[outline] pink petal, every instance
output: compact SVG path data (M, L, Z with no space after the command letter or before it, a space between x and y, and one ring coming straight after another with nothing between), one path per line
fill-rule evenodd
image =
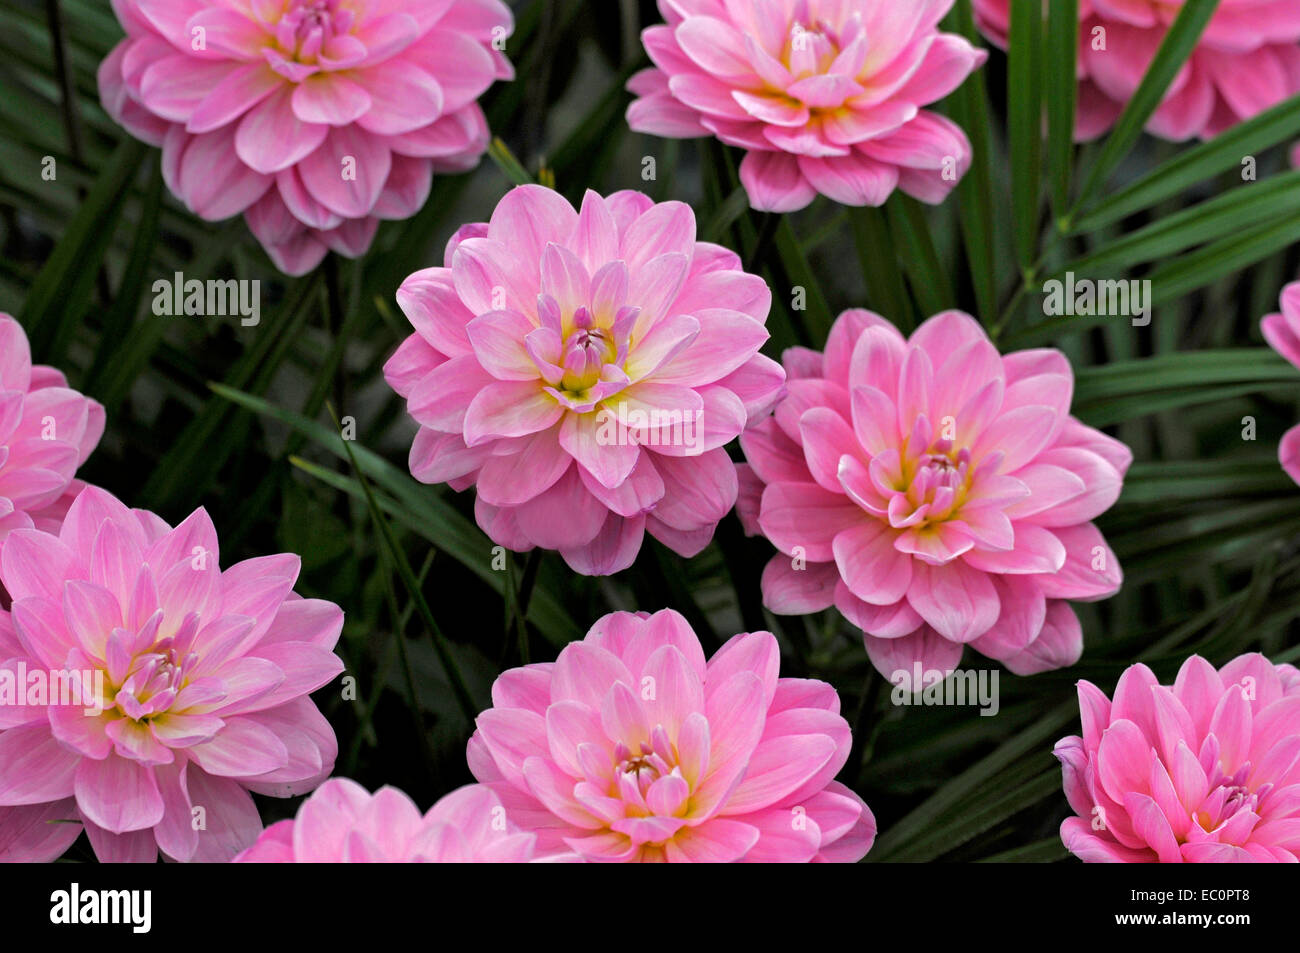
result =
M285 87L264 100L242 117L235 138L235 147L238 157L255 171L265 174L273 174L306 158L325 142L330 130L329 125L301 122L292 108L293 87ZM341 175L341 166L331 170L337 175Z
M742 161L739 172L741 181L749 196L751 204L757 210L778 213L798 211L810 204L817 194L817 189L807 180L796 157L779 152L764 152L750 151Z
M160 821L164 812L164 805L152 769L110 753L104 760L82 759L76 770L75 787L78 806L89 821L110 832L118 834L150 828Z
M536 381L496 381L483 388L472 400L465 414L465 443L471 447L495 438L506 437L522 437L544 430L559 421L565 410L540 388Z
M943 636L957 642L968 642L987 632L997 620L1000 607L999 597L988 576L957 561L944 566L934 566L918 561L913 563L912 579L907 592L907 599L914 609Z

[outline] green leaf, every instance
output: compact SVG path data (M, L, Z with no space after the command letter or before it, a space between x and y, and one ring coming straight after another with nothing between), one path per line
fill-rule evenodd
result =
M1101 427L1187 406L1214 403L1272 388L1300 383L1293 368L1279 356L1265 348L1182 352L1079 369L1071 413L1093 426Z
M1042 3L1038 0L1011 0L1008 48L1008 128L1012 191L1011 197L1013 229L1021 272L1029 273L1037 256L1040 227L1042 165L1042 91L1043 45Z
M1095 251L1062 267L1055 277L1062 279L1067 272L1095 275L1109 269L1126 270L1138 264L1164 258L1197 245L1240 235L1244 231L1285 216L1293 217L1300 212L1300 171L1290 171L1256 184L1246 184L1206 201L1157 220L1145 227L1105 243Z
M962 235L981 321L989 328L998 316L996 252L997 246L991 167L994 144L989 116L988 100L983 70L971 75L948 99L951 116L966 132L972 143L972 165L956 189ZM954 10L955 29L978 46L983 42L975 26L971 0L958 0Z
M130 332L149 284L149 270L158 236L158 229L164 186L158 159L155 155L151 160L150 182L146 193L127 266L113 304L105 317L100 343L83 388L87 393L98 394L98 384L108 367L118 363L118 355L131 344Z
M424 596L423 590L402 549L395 539L391 527L378 506L374 495L359 466L350 440L339 439L360 485L373 524L378 531L383 544L384 561L395 568L430 635L440 663L449 680L454 694L467 720L473 722L479 708L471 697L462 675L451 653L451 649ZM395 625L400 623L401 613L394 604L393 621ZM411 702L415 703L414 683L410 682ZM341 434L341 426L336 417L334 426ZM398 633L399 644L402 636Z
M1231 169L1240 169L1244 158L1251 157L1300 135L1300 96L1296 96L1187 150L1101 201L1066 229L1072 234L1091 232L1185 192L1198 183Z
M106 362L93 392L102 401L111 419L126 398L139 376L148 368L150 361L162 345L172 318L137 321L121 341L112 358ZM211 274L220 260L228 255L239 240L247 235L243 221L235 220L218 228L205 240L203 253L185 268L191 274ZM153 250L155 259L160 257L160 247L155 243Z
M635 71L646 64L640 59L628 63L615 75L594 106L575 125L573 131L550 155L550 164L563 183L573 183L571 188L562 189L576 204L580 205L584 188L599 181L597 169L607 163L629 131L623 116L627 95L625 88L627 80ZM665 170L656 168L656 177Z
M1276 573L1280 543L1260 548L1257 554L1251 580L1239 611L1224 619L1224 624L1211 633L1210 638L1200 644L1197 651L1210 658L1229 653L1235 654L1243 650L1250 644L1255 628L1268 605L1268 599L1276 580Z
M1108 535L1108 541L1123 561L1128 585L1133 585L1137 576L1153 577L1158 573L1167 573L1172 569L1184 571L1195 562L1211 564L1254 553L1267 542L1292 538L1300 525L1300 501L1286 498L1218 507L1160 522L1145 518L1133 529Z
M1166 262L1153 270L1149 276L1153 292L1152 304L1157 306L1169 302L1213 283L1219 279L1243 270L1266 258L1300 242L1300 216L1291 216L1247 229L1180 257Z
M1192 501L1229 498L1256 494L1281 496L1294 486L1274 455L1259 460L1228 460L1166 461L1134 464L1126 475L1120 505L1144 506L1181 500Z
M898 257L884 212L877 208L854 208L848 215L853 225L853 242L858 254L858 264L867 283L867 305L886 317L900 328L906 331L916 326L902 271L898 265Z
M1258 383L1212 387L1189 387L1107 400L1074 408L1073 413L1090 426L1100 428L1148 417L1154 414L1196 406L1209 406L1257 393L1262 389Z
M1048 6L1046 45L1045 92L1048 120L1048 165L1052 187L1052 202L1055 215L1062 216L1068 212L1073 161L1078 81L1076 71L1077 67L1079 34L1079 0L1053 0Z
M927 220L919 202L901 193L895 195L886 206L891 232L895 239L907 272L914 297L924 316L933 315L956 306L957 300L946 271L937 253Z
M749 196L743 187L736 187L718 207L700 230L700 240L717 243L723 243L727 232L736 221L749 210Z
M1107 139L1087 178L1072 212L1066 219L1067 231L1071 220L1079 217L1079 212L1087 208L1137 141L1151 117L1159 106L1175 77L1192 54L1219 4L1219 0L1186 0L1166 35L1144 77Z
M115 151L31 287L21 313L21 322L27 330L34 355L38 361L61 363L59 343L66 341L72 329L88 308L96 279L125 204L128 188L147 152L147 145L128 137Z
M1054 796L1061 798L1062 781L1059 766L1053 766L1021 784L1015 784L1004 776L992 789L998 796L983 798L946 817L892 856L893 861L927 862L953 850L1018 813ZM1045 754L1029 763L1038 767L1056 764Z
M1065 859L1068 854L1058 834L1054 836L981 859L976 863L1049 863Z
M774 237L774 243L792 287L801 287L805 290L807 307L802 313L806 329L818 347L824 346L832 324L832 314L823 293L821 284L812 270L790 223L789 216L782 216Z
M489 146L488 155L506 178L515 186L531 184L535 184L535 180L523 165L514 155L504 141L499 138L494 138Z
M356 447L355 452L361 471L394 499L378 501L386 513L402 519L404 527L432 543L442 552L468 568L498 592L503 592L503 573L492 571L490 564L492 543L478 528L447 503L436 491L415 482L409 475L363 447ZM326 426L255 396L218 384L211 384L212 392L250 411L282 422L341 459L346 459L340 436ZM583 633L568 611L538 582L529 606L528 618L548 640L560 646L582 637ZM305 461L295 461L295 465L333 487L361 499L362 491L356 481Z
M907 853L908 846L938 827L975 810L981 803L997 802L1005 788L1007 772L1014 763L1037 752L1048 753L1051 744L1078 715L1078 703L1071 701L1043 713L1042 717L1027 729L1003 742L995 751L976 762L887 829L868 856L871 861L889 861Z
M931 764L942 764L946 759L959 757L963 751L996 742L1022 729L1036 719L1041 711L1037 701L1015 707L1002 704L996 717L959 718L944 727L926 726L920 731L901 718L895 726L887 726L881 736L891 727L906 740L891 740L887 755L872 757L864 767L863 778L870 785L893 785L902 777L910 782L917 774L914 766L922 759Z
M1192 351L1084 368L1077 372L1074 399L1075 407L1111 397L1153 392L1172 388L1218 384L1256 383L1261 385L1283 383L1300 384L1300 378L1288 362L1268 348L1240 348L1236 349Z
M208 401L167 451L142 490L142 496L164 512L185 500L192 502L210 486L236 446L236 441L218 439L222 431L230 429L242 414L236 409L216 401ZM237 389L260 389L268 385L270 377L283 360L287 350L297 339L318 297L319 271L298 281L278 314L268 319L264 316L261 324L255 331L254 344L245 351L228 374L226 384Z

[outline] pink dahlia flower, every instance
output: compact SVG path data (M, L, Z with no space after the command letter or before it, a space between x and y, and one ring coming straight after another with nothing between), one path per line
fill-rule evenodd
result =
M1091 520L1115 503L1132 456L1127 447L1070 417L1073 371L1063 354L1043 348L1001 356L976 321L952 311L930 318L908 340L880 316L854 309L841 315L832 329L824 355L798 348L787 352L788 392L772 417L752 427L740 439L750 466L742 470L741 516L750 532L762 532L779 550L762 575L763 600L774 613L805 614L835 606L866 633L866 649L877 669L888 677L920 661L925 669L947 671L955 667L966 643L1022 675L1071 665L1082 651L1081 626L1066 600L1096 600L1113 594L1122 582L1119 564Z
M1076 815L1063 822L1060 833L1066 848L1086 862L1296 862L1300 854L1300 672L1290 665L1273 665L1263 655L1247 653L1217 670L1199 655L1184 662L1172 687L1161 685L1145 664L1132 665L1119 679L1113 701L1087 680L1078 684L1083 735L1062 738L1053 751L1062 764L1065 793Z
M405 219L421 208L429 194L434 173L473 169L490 141L485 118L476 101L496 79L512 79L512 68L497 47L513 29L512 14L501 0L112 0L127 35L98 69L101 98L106 112L138 138L163 148L163 170L168 186L197 216L215 222L244 212L248 225L280 270L296 276L312 270L330 249L351 258L366 253L381 219Z
M1300 92L1300 6L1292 0L1222 0L1203 35L1146 127L1151 134L1174 141L1210 138ZM1080 0L1079 87L1076 138L1081 141L1092 140L1110 129L1134 94L1183 4L1182 0ZM992 40L1005 49L1009 26L1009 0L974 0L978 26Z
M446 795L423 816L407 794L388 786L372 794L350 779L332 778L320 786L301 806L295 819L278 822L265 830L254 845L235 857L235 863L492 863L526 863L532 859L535 835L521 832L509 822L499 798L483 785L468 785Z
M90 486L75 499L57 536L33 530L13 531L0 554L0 580L13 597L11 613L0 626L0 664L18 685L40 672L49 692L0 709L0 812L16 808L58 813L73 806L99 859L106 861L155 861L159 851L173 860L226 861L255 840L262 827L249 791L283 797L311 790L331 772L337 749L334 732L307 695L339 675L343 663L332 651L342 628L342 611L331 603L300 598L291 591L299 570L298 556L282 555L249 560L221 571L216 531L201 508L173 530L152 513L130 510L105 491Z
M774 404L785 378L779 364L759 354L772 295L762 278L745 273L735 253L697 240L694 213L680 201L657 204L641 193L587 194L578 213L556 191L527 185L506 194L487 223L463 226L446 248L445 265L412 274L398 292L398 302L416 330L387 363L384 374L420 427L410 455L410 470L421 482L477 487L476 520L493 541L517 552L537 547L558 550L575 571L593 576L620 571L633 563L646 531L680 554L692 557L707 545L718 522L736 502L736 469L723 447Z
M102 405L69 388L63 375L54 368L32 364L29 342L20 324L9 315L0 313L0 548L11 531L27 528L55 529L68 501L63 498L82 486L73 476L97 445L104 431L105 415Z
M1265 316L1262 321L1262 329L1267 342L1283 357L1300 369L1300 281L1290 285L1284 290L1281 301L1281 312ZM1300 424L1285 433L1279 446L1279 459L1284 469L1296 482L1300 484Z
M874 816L855 792L832 780L848 758L851 738L834 689L821 681L778 677L780 650L769 632L733 636L707 663L697 637L681 616L667 609L651 616L621 612L607 615L580 641L566 646L554 664L535 664L503 672L492 688L494 707L481 714L467 750L471 772L500 796L513 821L537 834L538 858L569 856L601 862L759 862L858 861L868 852L876 834Z
M962 129L945 117L922 108L947 96L982 64L987 55L959 36L939 32L938 24L955 0L659 0L666 24L646 29L641 38L655 66L634 76L627 86L638 97L626 114L633 130L673 138L715 136L722 142L748 150L739 171L753 208L784 213L806 207L819 192L848 206L882 205L896 188L933 205L943 200L969 168L972 147Z

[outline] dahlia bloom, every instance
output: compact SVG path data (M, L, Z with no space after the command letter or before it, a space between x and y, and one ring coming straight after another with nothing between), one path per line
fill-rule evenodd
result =
M255 844L236 856L235 863L491 863L526 863L532 859L535 836L510 826L502 802L486 787L469 784L447 795L423 815L405 793L387 786L372 795L354 781L334 777L321 785L301 806L295 819L278 822L265 830Z
M1087 680L1078 683L1083 735L1064 738L1053 749L1062 766L1065 793L1076 815L1062 823L1061 836L1066 848L1086 862L1172 863L1193 862L1296 862L1300 854L1300 672L1290 665L1273 665L1263 655L1247 653L1217 670L1200 656L1192 656L1182 666L1172 687L1161 685L1145 664L1132 665L1119 679L1113 701Z
M1180 70L1146 128L1149 133L1169 140L1208 139L1300 92L1300 7L1292 0L1222 0L1186 65ZM1141 82L1169 28L1183 7L1182 0L1080 0L1080 26L1076 138L1081 141L1097 138L1112 127ZM1009 0L974 0L977 24L992 41L1005 49L1009 27Z
M32 364L29 342L20 324L9 315L0 313L0 548L10 532L19 529L56 527L62 511L66 511L65 495L82 487L73 476L98 444L105 427L105 409L97 402L69 388L65 377L54 368Z
M433 174L474 168L490 141L485 118L476 101L496 79L512 79L512 68L495 46L513 31L512 14L501 0L112 0L127 36L99 67L99 87L105 111L138 138L163 149L163 173L170 189L199 217L215 222L241 213L278 268L294 276L311 271L330 249L350 258L366 253L381 219L404 219L420 209L429 195Z
M1300 282L1289 285L1284 290L1281 301L1281 312L1264 317L1261 326L1267 342L1283 357L1300 369ZM1296 482L1300 484L1300 424L1285 433L1279 445L1279 459L1284 469Z
M216 533L202 508L173 530L152 513L130 510L104 490L89 486L73 502L57 536L33 530L15 530L0 553L0 580L14 599L0 629L0 666L22 685L21 672L45 674L49 695L0 706L0 808L57 811L73 805L97 855L103 861L154 861L159 851L173 860L226 861L255 840L262 825L249 792L283 797L311 790L331 772L337 749L334 732L307 695L339 675L343 663L332 651L342 627L342 611L331 603L300 598L291 591L299 570L298 556L280 555L248 560L221 571Z
M939 114L921 108L946 97L983 63L987 55L959 36L939 32L938 24L955 0L660 0L659 7L667 23L643 31L643 45L656 66L632 76L627 88L638 97L626 114L632 130L673 138L716 136L721 142L748 150L739 172L753 208L781 213L806 207L818 193L849 206L882 205L896 188L932 205L943 200L969 168L972 147L960 127Z
M834 606L866 634L866 648L876 668L888 677L919 662L928 670L952 671L966 643L1021 675L1067 666L1080 657L1083 633L1067 600L1096 600L1113 594L1122 582L1119 564L1091 520L1115 503L1132 456L1126 446L1070 417L1073 371L1063 354L1046 348L1001 356L975 320L955 311L928 319L908 340L876 314L855 309L839 316L823 354L799 349L786 352L787 392L772 417L748 429L740 440L750 466L743 468L740 514L749 532L765 535L780 551L763 571L764 602L774 613L805 614Z
M578 213L556 191L523 185L504 196L487 224L465 225L448 243L443 266L415 273L398 290L398 302L416 330L385 365L385 376L420 427L410 454L410 472L422 482L477 488L476 520L493 541L514 551L557 549L577 573L610 574L632 565L646 531L685 557L701 551L737 497L736 471L723 446L772 407L785 379L779 364L759 354L772 295L762 278L745 273L735 253L697 239L694 213L682 202L655 203L642 193L587 194Z
M615 612L599 620L583 640L566 646L555 663L529 665L502 673L492 688L494 707L481 714L467 750L471 772L498 795L515 823L537 834L538 858L610 862L857 861L867 853L875 836L875 818L856 793L832 780L848 758L851 736L833 687L816 680L779 678L779 649L770 632L735 635L707 663L696 635L680 615L666 609L653 615Z

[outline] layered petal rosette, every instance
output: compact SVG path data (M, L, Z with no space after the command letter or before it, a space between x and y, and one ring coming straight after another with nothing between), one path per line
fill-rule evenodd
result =
M169 187L197 216L215 222L241 213L278 268L293 276L311 271L330 249L354 258L368 250L380 220L407 218L425 204L434 174L474 168L490 141L485 119L477 100L496 79L512 79L512 69L499 48L513 28L512 13L501 0L113 0L113 7L127 35L98 69L101 100L107 112L139 139L163 148L163 173Z
M1287 286L1281 298L1281 311L1264 317L1261 324L1263 333L1270 346L1294 366L1300 369L1300 281ZM1300 485L1300 424L1284 434L1279 446L1279 459L1283 468Z
M972 147L961 127L924 107L946 97L982 64L987 54L959 36L938 31L952 0L658 0L666 24L647 28L641 38L655 66L633 76L627 87L638 97L626 114L633 130L673 138L716 136L721 142L747 150L739 172L753 208L777 212L801 210L819 193L850 206L880 206L897 189L933 205L943 200L969 168Z
M331 772L337 751L334 732L308 696L338 675L343 663L332 651L342 628L342 611L330 602L301 598L292 592L299 570L298 556L281 555L248 560L220 570L217 534L201 508L174 529L152 514L127 508L108 493L92 486L76 497L57 536L33 530L15 530L0 554L0 580L13 597L11 615L0 628L0 664L18 685L43 676L48 692L0 708L0 809L58 814L73 806L99 859L106 861L155 861L159 852L173 860L227 861L254 841L263 828L249 791L283 797L310 791Z
M1208 139L1300 92L1300 7L1292 0L1222 0L1197 45L1146 126L1149 133L1169 140ZM1080 0L1080 24L1076 139L1093 140L1111 128L1139 86L1168 30L1184 6L1183 0ZM977 22L986 36L1003 48L1007 47L1010 0L974 0Z
M1066 848L1086 862L1174 863L1295 862L1300 858L1300 673L1291 665L1273 665L1263 655L1247 653L1217 670L1199 655L1186 660L1172 686L1161 685L1146 665L1132 665L1120 678L1112 700L1086 680L1078 684L1083 737L1065 737L1054 748L1063 770L1065 792L1075 815L1062 823L1061 836Z
M951 671L967 644L1023 675L1074 664L1082 649L1082 629L1067 600L1097 600L1115 593L1122 579L1118 562L1091 520L1115 503L1132 456L1127 447L1069 416L1074 379L1068 360L1056 350L1028 350L1001 356L976 321L964 314L950 311L929 319L907 340L887 320L864 310L845 311L834 325L824 354L796 348L785 354L789 390L772 416L747 430L741 440L749 466L743 468L739 512L749 531L763 534L780 550L763 573L764 602L774 613L805 614L834 606L865 632L868 655L887 678L920 662L926 670Z
M759 862L858 861L868 852L876 834L874 816L858 796L833 779L848 757L851 739L834 688L817 680L779 678L779 650L774 636L765 632L736 635L707 662L697 637L681 616L667 609L651 616L619 612L601 618L582 641L569 644L553 664L534 664L504 672L493 685L493 707L480 715L467 752L472 773L498 794L511 819L537 835L538 859L576 858L594 862Z
M532 859L535 835L517 830L509 821L499 798L483 785L467 785L445 796L423 815L407 794L388 786L372 794L354 781L334 777L321 785L301 806L295 819L278 822L265 830L255 844L236 856L235 863L526 863Z
M685 557L700 552L737 498L736 470L723 446L772 407L785 378L779 364L759 354L772 295L762 279L744 272L735 253L697 239L694 213L680 201L657 204L641 193L587 194L578 213L556 191L527 185L506 194L487 224L466 225L448 243L443 266L420 271L404 282L397 299L415 330L387 363L384 374L420 427L410 454L410 471L422 482L477 488L475 517L494 542L519 552L536 547L558 550L573 569L592 576L617 572L633 563L646 531Z
M25 528L55 529L73 495L83 486L73 476L98 444L105 427L105 410L98 402L70 389L63 374L54 368L32 364L30 346L22 326L7 314L0 313L0 548L9 532Z

